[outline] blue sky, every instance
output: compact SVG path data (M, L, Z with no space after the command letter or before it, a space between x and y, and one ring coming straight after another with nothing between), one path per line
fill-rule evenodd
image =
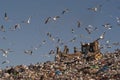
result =
M70 49L71 54L73 51L73 47L75 46L79 48L80 48L80 42L91 42L96 39L105 31L106 31L105 38L99 42L101 43L99 44L106 44L104 43L108 40L111 42L108 44L112 44L114 42L120 42L120 36L119 38L120 30L120 25L118 25L116 17L120 18L120 0L68 0L34 0L36 1L30 0L17 0L19 1L13 0L10 1L2 0L0 2L0 26L3 25L6 31L4 32L0 31L0 48L5 50L9 49L13 51L15 51L9 53L7 58L2 56L2 52L0 52L0 67L2 68L6 66L23 64L27 64L47 61L50 60L54 60L53 55L48 56L49 51L51 50L55 50L55 47L58 46L57 41L59 37L63 43L64 42ZM85 29L89 27L87 26L93 26L93 28L97 26L98 30L94 31L90 34L89 35ZM60 18L55 21L54 20L50 20L47 24L45 24L45 20L49 17L53 17L56 16L60 16ZM33 55L26 54L25 55L24 50L33 50L33 48L37 48L39 49L33 51ZM99 7L97 12L91 11L93 10L88 10L88 8L93 8L98 6L101 5L103 6L100 9ZM10 30L10 28L15 26L15 24L20 24L20 29L17 29L13 31ZM112 27L113 28L109 30L103 27L102 25L106 24L109 23ZM112 48L111 49L103 50L104 51L112 51L117 48L120 48L119 46L112 46ZM54 41L50 40L48 36L46 34L49 32L55 40ZM31 16L30 20L30 24L22 23L22 22L27 20ZM4 15L6 11L8 17L8 21L5 21L4 16ZM3 60L4 61L9 59L10 63L8 64L2 64ZM64 9L69 9L69 11L64 14L61 14ZM79 29L77 26L77 21L80 21L81 25ZM76 37L76 41L74 42L69 42L72 38ZM62 51L64 45L60 46ZM74 31L74 33L72 33L72 28ZM81 38L80 35L84 35ZM4 36L7 39L3 39ZM46 41L44 45L43 41Z

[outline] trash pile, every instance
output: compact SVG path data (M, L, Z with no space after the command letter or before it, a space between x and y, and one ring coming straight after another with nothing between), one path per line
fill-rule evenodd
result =
M114 53L109 53L103 54L102 58L97 60L95 59L90 61L90 60L88 61L82 57L80 58L72 58L60 61L47 61L43 63L39 63L27 65L19 65L12 67L6 67L6 69L0 70L0 80L120 80L120 49L116 49Z

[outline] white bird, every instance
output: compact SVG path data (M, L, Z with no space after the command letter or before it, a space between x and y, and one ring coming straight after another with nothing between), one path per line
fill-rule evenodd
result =
M0 51L2 51L4 57L8 57L7 56L9 52L14 52L9 49L8 50L0 49Z
M33 51L31 50L24 50L24 53L31 55L33 54Z
M23 21L22 20L23 23L30 24L31 22L31 16L27 19L29 20Z
M112 29L112 26L108 23L101 26L105 26L103 27L109 30Z
M31 23L31 16L30 16L27 21L26 23L29 24Z
M60 18L60 16L56 16L54 17L53 18L54 22L55 21L59 18Z
M116 17L117 23L119 26L120 24L120 18L118 17Z
M110 42L110 40L108 40L107 39L106 44L109 44Z
M104 36L106 32L104 32L100 35L99 39L104 39Z
M88 8L88 10L90 10L96 12L101 10L102 5L98 5L98 6L92 8Z

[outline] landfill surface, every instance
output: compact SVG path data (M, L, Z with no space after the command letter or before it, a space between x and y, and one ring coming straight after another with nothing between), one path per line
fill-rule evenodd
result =
M52 61L47 61L43 63L39 63L39 62L35 64L25 65L19 65L12 67L6 67L5 69L1 69L0 72L0 80L120 80L120 49L116 49L113 53L107 53L103 54L101 59L88 60L82 57L78 58L65 58L61 61L56 61L58 60Z

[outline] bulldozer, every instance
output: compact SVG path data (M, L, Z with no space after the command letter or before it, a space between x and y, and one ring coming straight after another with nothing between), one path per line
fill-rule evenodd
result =
M90 43L85 43L87 44L83 43L81 45L81 53L86 57L87 55L87 58L92 58L98 60L102 58L102 55L100 51L99 44L98 40L96 40Z
M67 49L68 50L69 49L65 47L63 52L62 53L58 47L57 46L57 50L56 53L58 57L59 55L59 59L63 59L61 60L65 59L63 60L68 59L79 58L77 57L81 58L83 55L85 59L90 60L94 60L94 59L98 60L102 58L102 55L100 51L99 44L98 40L96 40L90 43L81 43L81 51L76 51L73 53L66 52ZM66 50L65 50L65 49L66 49Z

